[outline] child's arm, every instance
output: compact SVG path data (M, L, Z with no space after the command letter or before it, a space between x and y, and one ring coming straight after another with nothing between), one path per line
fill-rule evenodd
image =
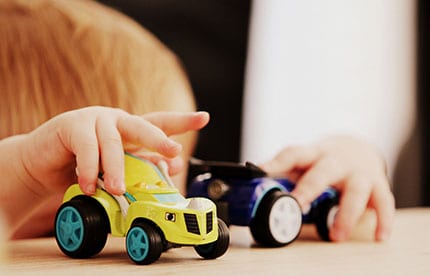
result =
M368 144L351 137L337 136L314 145L290 147L286 148L270 161L262 165L265 170L273 174L283 173L297 183L296 189L292 193L298 200L302 206L306 206L329 186L337 188L341 194L340 209L330 233L331 240L340 241L348 239L351 231L367 207L375 209L378 221L375 236L376 240L384 240L388 238L391 231L394 215L394 198L391 192L384 160L378 152Z
M181 151L181 145L170 139L168 135L183 133L189 130L198 130L208 122L208 114L204 112L177 113L163 112L141 116L131 115L122 110L103 107L90 107L64 113L48 121L30 133L11 137L0 141L0 174L2 178L1 182L0 205L5 217L12 229L16 227L39 204L45 199L54 194L62 193L68 186L76 181L76 171L81 189L87 194L95 193L96 182L100 168L104 173L104 179L107 190L115 195L125 192L123 158L124 150L138 150L145 149L157 153L175 164L175 159ZM173 173L181 169L177 166L173 166Z

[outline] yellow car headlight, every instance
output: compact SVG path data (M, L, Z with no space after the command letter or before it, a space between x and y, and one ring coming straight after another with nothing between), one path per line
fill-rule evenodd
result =
M176 220L176 215L175 213L167 212L165 214L165 220L173 222L177 221Z

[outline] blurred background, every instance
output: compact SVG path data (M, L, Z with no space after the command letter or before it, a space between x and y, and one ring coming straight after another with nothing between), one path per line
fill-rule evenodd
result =
M190 78L200 110L208 110L212 116L210 125L201 132L196 157L208 160L237 161L249 160L257 163L268 159L283 147L292 144L310 143L330 134L345 133L362 137L377 146L387 158L389 173L393 181L398 206L430 205L430 192L426 184L427 172L422 167L429 155L426 143L427 132L425 126L428 78L428 28L429 5L423 0L325 0L220 0L216 1L186 0L100 0L105 3L129 15L155 34L180 57Z

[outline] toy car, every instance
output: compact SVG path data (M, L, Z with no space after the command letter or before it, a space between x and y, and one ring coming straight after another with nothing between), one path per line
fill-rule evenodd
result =
M114 236L126 236L126 248L129 258L137 264L149 264L157 260L162 252L170 248L185 245L192 245L200 256L206 259L213 259L223 255L229 247L229 233L228 228L224 222L217 218L216 206L212 201L206 198L184 198L173 185L167 174L167 167L163 166L161 170L149 161L127 154L125 154L125 173L126 193L122 196L113 196L103 189L103 178L100 174L97 191L93 196L84 195L77 184L70 186L64 196L63 203L57 212L55 220L55 235L58 246L67 255L74 258L86 258L101 252L106 242L108 233Z
M315 223L318 232L322 239L329 240L329 230L333 222L338 209L338 193L333 189L328 189L312 202L310 210L303 213L297 201L289 194L294 188L294 184L285 178L269 178L266 173L254 164L248 162L244 165L235 163L206 161L192 159L190 163L188 196L203 196L214 200L218 208L218 214L227 224L243 226L249 226L253 237L256 242L264 246L284 246L295 240L301 231L302 223Z

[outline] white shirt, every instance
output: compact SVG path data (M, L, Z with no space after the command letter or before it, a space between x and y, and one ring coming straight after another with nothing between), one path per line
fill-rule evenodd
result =
M287 145L311 143L329 135L338 134L352 134L363 138L378 147L387 159L390 173L392 173L399 150L409 135L415 117L415 27L414 22L415 2L406 0L254 0L252 9L249 44L245 83L244 120L242 135L241 159L258 163L269 159Z

